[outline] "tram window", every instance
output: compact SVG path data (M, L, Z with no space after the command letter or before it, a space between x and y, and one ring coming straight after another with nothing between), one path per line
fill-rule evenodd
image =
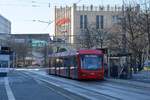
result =
M65 67L69 67L70 66L70 62L68 57L65 57L64 60L64 65Z
M56 65L56 58L53 58L52 61L52 67L55 67Z
M81 66L83 69L94 70L98 69L102 67L102 57L95 55L82 55L81 58Z
M72 66L72 57L65 57L64 60L64 66L66 67L68 67Z
M52 67L52 59L49 59L49 67Z
M57 58L55 59L56 63L56 67L59 67L59 58Z
M62 65L62 58L59 57L55 59L56 65L54 66L58 67L62 67L63 63Z
M77 61L76 56L73 56L72 59L72 63L74 67L77 67Z
M57 63L58 67L62 67L63 65L63 58L57 58Z

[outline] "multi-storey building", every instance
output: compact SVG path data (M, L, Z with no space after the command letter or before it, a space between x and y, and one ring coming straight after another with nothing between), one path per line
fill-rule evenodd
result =
M116 7L118 6L112 7L111 7L108 5L107 7L99 6L92 6L94 5L88 6L77 6L75 3L73 6L69 7L68 6L64 7L55 7L55 36L59 38L62 38L67 43L72 44L76 42L75 38L74 37L78 35L79 37L83 32L83 30L92 25L96 27L96 29L100 29L113 28L113 24L117 22L118 16L122 9L121 7Z
M45 33L44 34L36 33L38 34L33 33L27 34L23 34L19 33L21 34L11 34L11 46L13 46L13 48L16 53L16 64L21 67L22 66L23 68L23 65L28 66L36 63L37 64L44 64L48 53L49 53L48 50L47 44L51 41L50 40L49 34Z
M11 22L7 19L1 15L0 16L0 34L10 34L11 32Z
M6 40L10 40L8 38L10 37L11 29L11 22L1 15L0 16L0 43L1 47L2 45L6 46L8 41Z

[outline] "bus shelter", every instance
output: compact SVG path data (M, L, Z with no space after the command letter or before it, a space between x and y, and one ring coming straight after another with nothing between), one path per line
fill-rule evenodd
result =
M131 60L131 54L127 53L129 54L121 54L111 55L108 57L109 61L108 63L109 63L108 73L109 71L108 75L111 77L116 78L120 78L124 79L131 78L131 70L130 65L131 67L130 63L131 65L130 60L131 62L130 58Z

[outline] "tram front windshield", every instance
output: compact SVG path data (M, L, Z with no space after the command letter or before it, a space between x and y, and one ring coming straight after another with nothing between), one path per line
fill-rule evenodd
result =
M96 70L102 68L102 56L96 55L81 55L81 67L82 69L91 70Z

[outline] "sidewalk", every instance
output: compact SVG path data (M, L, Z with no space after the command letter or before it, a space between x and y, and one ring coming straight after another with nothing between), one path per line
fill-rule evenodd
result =
M137 81L145 83L149 83L150 85L150 71L146 70L142 70L144 71L137 72L137 73L132 75L132 79L130 80Z
M139 81L130 80L116 79L112 79L106 78L106 80L112 82L122 84L130 85L138 87L146 88L150 88L150 83L138 82Z

